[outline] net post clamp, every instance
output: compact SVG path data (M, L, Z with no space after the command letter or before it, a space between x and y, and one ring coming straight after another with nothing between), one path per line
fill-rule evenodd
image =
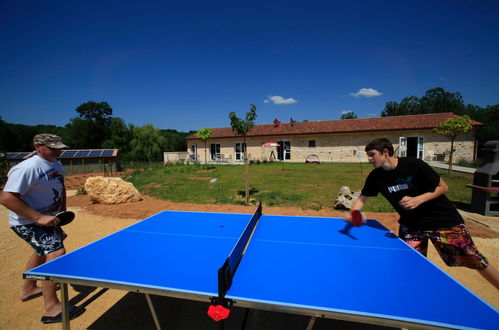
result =
M212 297L210 306L209 306L207 314L215 321L220 321L225 319L229 317L231 310L230 310L233 306L234 302L232 299L224 298L220 299L219 297Z

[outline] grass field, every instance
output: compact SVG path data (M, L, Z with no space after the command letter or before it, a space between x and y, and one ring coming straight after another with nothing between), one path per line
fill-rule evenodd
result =
M249 164L250 182L250 196L253 203L260 201L269 206L291 206L306 209L320 209L333 207L335 198L341 186L345 185L356 191L360 191L366 177L372 168L370 164L348 163L310 164L282 163ZM156 165L137 170L127 178L142 193L156 198L178 202L206 204L216 203L223 204L244 204L244 166L216 165L210 165L207 172L204 165ZM454 202L469 204L471 197L471 191L464 186L472 181L474 175L457 173L449 176L445 170L435 169L450 186L447 196ZM378 212L390 212L394 210L381 195L375 198L371 198L363 210Z

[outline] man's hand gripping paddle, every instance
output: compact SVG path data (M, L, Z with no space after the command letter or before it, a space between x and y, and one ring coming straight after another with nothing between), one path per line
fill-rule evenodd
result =
M68 224L72 222L73 221L75 217L75 213L71 211L63 211L56 214L56 216L60 221L59 226L63 226Z

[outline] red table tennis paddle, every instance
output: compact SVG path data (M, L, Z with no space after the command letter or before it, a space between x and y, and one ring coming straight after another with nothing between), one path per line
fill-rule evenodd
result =
M366 218L364 213L359 210L353 210L351 212L351 216L352 220L351 222L353 226L357 227L361 226L366 223Z
M75 216L74 212L70 211L64 211L60 212L55 215L60 221L59 226L63 226L68 224L72 222L74 220Z

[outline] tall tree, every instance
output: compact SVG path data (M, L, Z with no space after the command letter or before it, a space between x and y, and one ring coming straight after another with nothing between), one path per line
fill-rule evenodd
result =
M398 103L393 101L390 101L385 104L385 108L384 109L381 113L381 117L393 116L406 115L407 115L407 113L403 113Z
M130 142L133 137L133 126L131 123L128 127L125 122L122 118L114 117L116 118L111 118L110 131L109 138L102 143L102 148L108 148L119 149L120 154L127 154L130 150Z
M166 140L165 151L169 152L178 151L186 151L187 147L186 137L190 135L195 132L186 133L188 132L179 132L174 129L161 129L161 133Z
M16 141L14 134L11 131L9 125L0 117L0 153L5 153L9 151L19 151L21 150L12 149L8 149L12 147L12 142Z
M422 113L422 109L420 101L416 96L411 96L403 98L400 104L400 111L408 115L418 114Z
M160 161L163 156L164 146L166 142L159 129L150 124L147 124L141 127L137 126L133 127L133 137L130 143L131 150L129 154L128 159L151 162L152 161Z
M112 117L113 110L106 101L98 103L91 101L79 105L75 110L79 114L79 118L72 118L69 125L67 126L70 130L70 135L72 147L81 148L101 148L104 141L108 139L111 133Z
M343 113L341 117L340 116L340 120L347 119L356 119L358 118L356 114L354 112L350 111Z
M446 91L441 87L437 87L426 91L424 96L420 98L413 96L406 97L401 100L400 104L392 101L386 103L384 109L381 113L381 117L392 116L421 114L451 112L460 115L466 114L461 94L458 92L451 93Z
M437 87L426 91L424 96L420 98L421 109L421 113L433 113L452 112L461 116L464 112L464 105L461 94L458 92L451 93L446 91L441 87Z
M499 104L483 107L469 105L465 108L472 119L480 122L486 124L486 126L480 128L477 134L479 149L480 154L480 147L486 142L492 140L499 140Z
M466 115L460 117L454 118L450 118L445 121L438 124L434 131L439 134L448 137L451 141L451 147L449 159L449 166L448 170L449 174L452 174L452 170L453 154L454 150L453 146L456 138L459 134L466 132L472 129L472 125L470 123L470 117Z
M234 112L229 112L229 118L231 122L231 126L234 133L238 135L243 137L243 154L244 162L245 184L245 201L247 206L249 203L249 174L247 153L246 142L246 136L251 130L255 126L254 122L257 116L256 113L256 107L254 104L250 104L250 110L246 114L245 120L238 118Z
M207 150L207 140L209 140L211 138L212 134L212 130L209 128L203 128L196 132L196 136L201 139L204 143L205 168L207 171L208 167Z

